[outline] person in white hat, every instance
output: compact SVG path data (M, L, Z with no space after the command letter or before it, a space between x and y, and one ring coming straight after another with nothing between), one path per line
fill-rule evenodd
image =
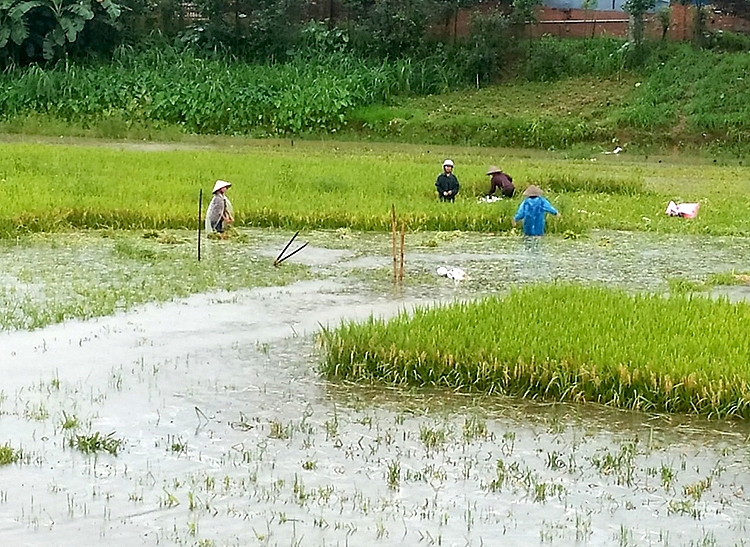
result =
M216 232L220 234L224 233L229 224L234 223L233 211L231 203L225 194L227 189L231 187L231 183L221 180L217 180L212 191L213 195L206 214L206 229L207 233Z
M440 200L453 202L460 189L459 181L453 173L454 162L447 158L443 163L443 172L438 176L435 184Z

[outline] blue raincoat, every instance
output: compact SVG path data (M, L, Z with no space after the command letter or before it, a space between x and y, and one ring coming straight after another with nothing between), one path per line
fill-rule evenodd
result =
M523 231L524 235L533 236L540 236L544 234L545 228L545 213L557 215L558 211L553 207L547 199L541 196L526 197L520 205L514 218L515 221L523 220Z

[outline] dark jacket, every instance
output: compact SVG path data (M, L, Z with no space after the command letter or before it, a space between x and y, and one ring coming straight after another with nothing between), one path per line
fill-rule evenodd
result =
M443 200L453 200L456 194L458 194L460 186L458 180L454 174L441 173L437 178L435 185L440 198ZM450 190L451 195L445 196L443 193Z
M500 189L502 195L508 197L513 197L515 190L515 188L512 182L512 178L511 176L501 172L493 173L491 180L491 188L488 195L493 195L496 189Z

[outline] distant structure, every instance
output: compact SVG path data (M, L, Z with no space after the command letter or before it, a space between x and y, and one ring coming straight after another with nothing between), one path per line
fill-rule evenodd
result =
M598 0L590 9L593 11L615 11L624 12L623 5L626 0ZM562 9L583 9L584 0L544 0L543 5L551 8ZM668 7L670 3L669 0L656 0L656 10L662 7Z

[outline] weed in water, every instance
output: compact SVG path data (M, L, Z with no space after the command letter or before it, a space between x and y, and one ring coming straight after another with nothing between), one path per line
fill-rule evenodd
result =
M491 438L487 428L486 422L478 416L472 416L465 419L463 427L463 437L465 442L470 443L479 440L484 440Z
M40 403L36 405L31 405L27 404L24 409L24 417L29 420L39 421L43 421L49 418L49 412L43 403Z
M81 425L77 416L73 414L69 415L63 409L62 413L62 417L61 428L66 431L78 428Z
M317 462L316 462L312 460L308 460L302 463L302 468L306 470L313 470L317 468Z
M387 463L387 468L386 481L389 488L394 490L398 489L400 484L401 478L401 468L399 460L393 460Z
M270 423L269 437L275 439L280 439L285 440L290 438L292 434L292 425L286 426L275 420Z
M419 432L419 436L420 440L428 451L436 450L442 447L446 443L447 434L444 428L432 428L424 425L420 425Z
M99 432L96 432L88 435L77 435L69 440L69 446L74 447L86 454L94 454L103 451L108 452L115 457L124 444L124 440L114 437L114 432L104 435Z
M21 459L21 451L13 448L8 444L0 446L0 465L7 465L13 463L15 463Z

